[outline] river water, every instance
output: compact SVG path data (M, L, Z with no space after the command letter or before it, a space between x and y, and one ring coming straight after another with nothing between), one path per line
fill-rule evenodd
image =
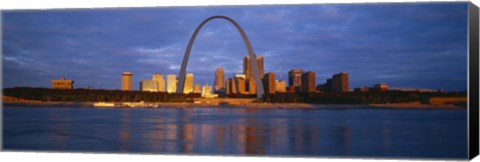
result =
M353 157L463 159L467 159L467 110L412 110L374 109L368 108L360 109L263 109L223 108L162 108L158 109L148 108L122 109L92 108L3 108L3 150L40 151L127 153L135 153L213 155L293 156L312 157Z

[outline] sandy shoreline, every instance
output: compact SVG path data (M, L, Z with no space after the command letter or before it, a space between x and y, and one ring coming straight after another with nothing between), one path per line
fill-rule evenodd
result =
M227 104L218 105L201 103L153 103L159 106L153 108L251 108L274 109L466 109L465 107L451 106L448 105L444 106L425 105L417 104L317 104L295 103L258 103L236 104L233 105ZM93 108L93 102L3 102L3 107L74 107Z

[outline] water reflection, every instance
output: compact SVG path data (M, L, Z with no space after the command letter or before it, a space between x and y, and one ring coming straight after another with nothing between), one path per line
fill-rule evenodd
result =
M67 148L68 146L68 141L71 133L70 126L71 121L70 120L68 112L64 109L59 109L59 111L55 113L50 113L48 114L50 121L51 125L48 125L51 127L47 130L56 130L54 131L47 131L49 141L57 147L60 148Z
M444 157L459 158L466 157L466 128L465 111L415 111L399 110L395 111L379 110L307 110L231 109L206 108L202 109L111 109L107 110L89 109L7 109L5 111L4 133L5 149L18 149L27 148L53 150L127 152L140 152L168 154L206 154L308 156L361 156L426 157ZM33 111L43 111L45 115L28 115ZM47 133L31 133L31 130L40 130ZM34 116L35 122L24 122L31 120Z

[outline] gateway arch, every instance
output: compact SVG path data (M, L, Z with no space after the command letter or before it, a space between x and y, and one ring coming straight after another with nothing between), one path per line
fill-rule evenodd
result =
M192 36L191 37L185 52L183 59L182 64L179 75L178 85L176 91L177 94L182 94L183 92L185 81L185 75L189 57L191 50L192 47L197 35L203 26L208 22L214 19L223 19L228 21L235 26L238 31L241 35L242 37L250 58L256 58L249 40L243 29L232 19L228 17L220 15L216 15L218 16L213 16L206 19L196 28ZM264 92L263 85L259 71L258 65L256 59L250 59L251 64L256 85L256 92L257 98L261 98L263 96Z

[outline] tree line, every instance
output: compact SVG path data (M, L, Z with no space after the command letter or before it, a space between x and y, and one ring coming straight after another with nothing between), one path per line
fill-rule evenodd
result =
M279 93L266 95L261 99L267 102L280 103L303 103L326 104L356 104L389 103L393 103L410 102L419 101L422 103L428 103L428 100L433 97L466 97L466 92L424 92L406 91L390 90L388 91L381 91L359 92L342 92L332 93L334 92L326 93Z
M138 102L142 101L147 102L193 102L193 98L200 97L200 94L192 93L186 95L182 94L159 92L128 91L114 90L81 89L74 89L70 90L62 89L37 88L25 87L16 87L14 88L5 88L3 92L5 96L32 100L47 101L57 101L80 102L88 101L95 102Z
M88 101L93 102L138 102L142 101L147 102L193 102L193 98L201 97L199 93L182 94L159 92L128 91L114 90L84 89L77 89L69 90L42 88L19 87L13 88L5 88L3 92L5 96L31 100L46 101L57 101L80 102ZM420 101L426 104L431 97L466 97L466 92L423 92L401 91L390 90L388 91L351 92L325 93L286 93L266 94L260 99L262 102L281 103L303 103L326 104L360 104L383 103L394 103ZM255 98L255 95L228 95L229 98Z

